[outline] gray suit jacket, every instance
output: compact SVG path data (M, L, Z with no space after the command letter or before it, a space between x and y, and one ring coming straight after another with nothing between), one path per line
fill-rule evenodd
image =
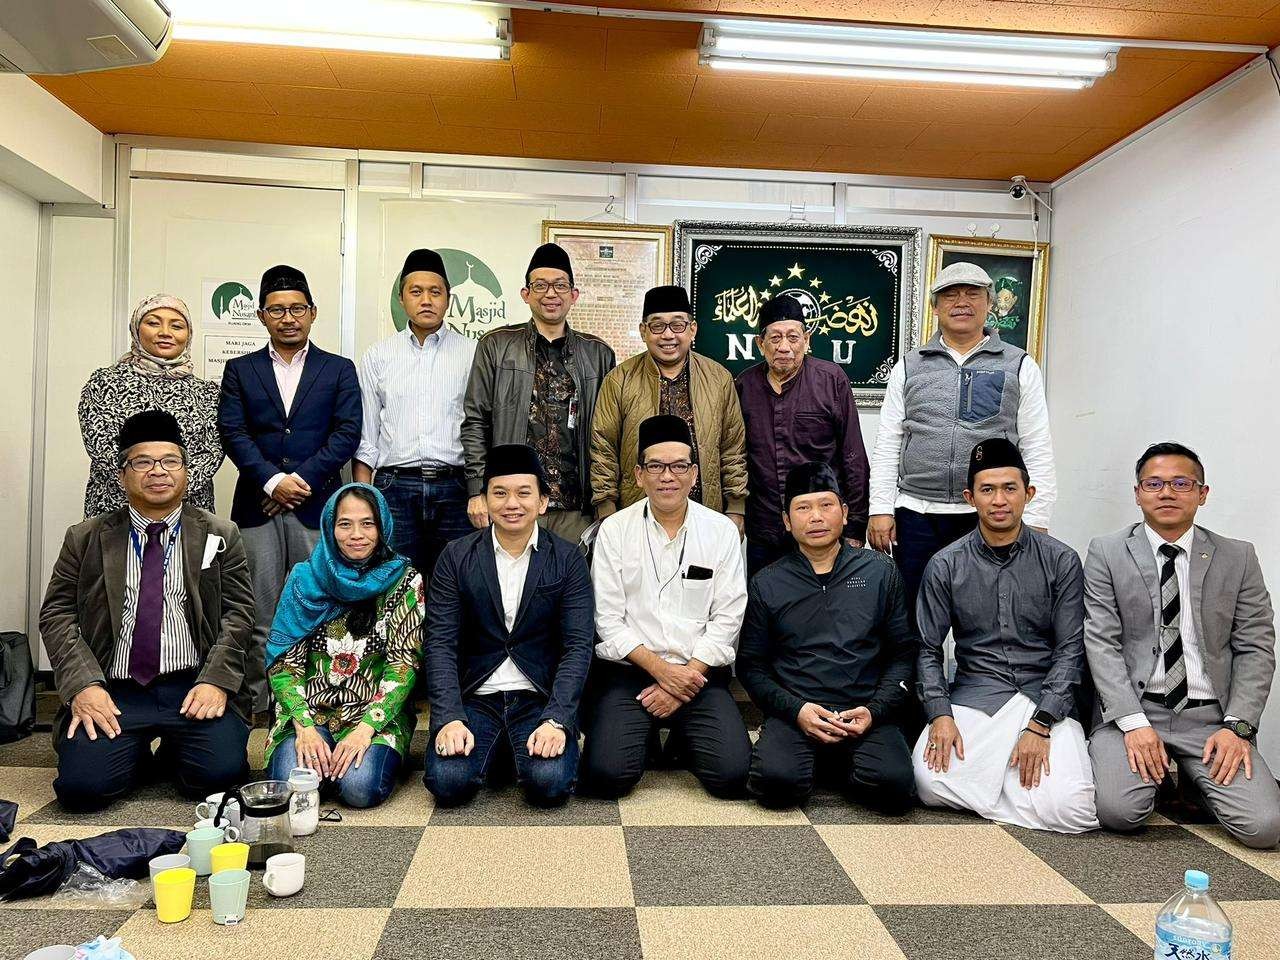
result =
M1272 606L1253 545L1246 542L1222 537L1197 525L1190 553L1190 602L1201 659L1223 712L1257 726L1270 691L1275 665L1275 632ZM1085 564L1085 647L1097 694L1094 726L1142 711L1141 696L1154 667L1158 649L1159 571L1142 523L1092 540Z
M56 687L64 705L89 684L105 684L113 651L121 630L130 522L127 507L83 521L68 529L41 608L39 628L53 668ZM246 646L255 621L255 607L246 555L238 526L189 504L183 506L181 521L187 622L201 662L197 682L214 684L227 692L229 705L246 720L251 717L249 693L243 683ZM209 568L200 569L207 536L211 534L225 539L225 549L214 556ZM55 733L63 717L65 705L55 724Z

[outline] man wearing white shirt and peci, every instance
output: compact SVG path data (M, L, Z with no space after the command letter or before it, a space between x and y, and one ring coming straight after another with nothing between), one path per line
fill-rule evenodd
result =
M969 453L980 440L1001 435L1018 447L1037 493L1025 508L1024 523L1046 533L1056 493L1056 478L1042 371L1034 359L984 324L992 303L992 279L975 263L960 261L941 269L929 292L939 331L924 345L897 362L890 373L870 470L868 546L893 554L903 577L909 614L914 621L917 596L926 565L936 552L977 528L977 514L964 498Z
M728 686L747 600L747 589L740 539L735 524L722 514L688 499L697 477L688 425L679 417L658 414L640 423L636 480L646 498L604 519L596 536L592 566L598 642L587 693L581 790L613 799L629 792L641 778L654 728L668 727L687 751L691 769L711 795L728 798L744 796L751 750L745 724Z
M477 343L445 324L451 288L442 257L434 250L418 249L408 253L400 275L400 299L409 321L404 330L370 347L361 361L359 375L363 405L362 434L353 471L355 481L374 484L383 494L394 518L393 550L409 558L417 570L429 580L440 552L449 541L470 533L460 431L463 415L463 399Z

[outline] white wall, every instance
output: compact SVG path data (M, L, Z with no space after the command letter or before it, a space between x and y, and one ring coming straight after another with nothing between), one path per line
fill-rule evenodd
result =
M0 276L0 290L4 291L5 348L0 354L0 448L5 451L0 460L0 528L5 530L9 548L0 552L0 629L26 631L28 564L27 544L30 533L30 508L33 396L33 371L38 240L39 236L39 203L0 182Z
M1275 418L1280 397L1276 226L1280 221L1280 97L1266 69L1258 69L1054 190L1054 255L1051 269L1048 379L1060 491L1053 532L1083 551L1091 537L1140 518L1132 497L1133 463L1147 444L1174 438L1194 448L1205 462L1211 494L1199 520L1214 531L1255 542L1273 596L1280 591L1280 515L1276 508L1276 480L1280 465ZM1280 683L1276 684L1259 739L1273 770L1280 772Z
M0 181L8 182L41 202L98 202L102 200L104 137L98 130L25 75L0 74Z

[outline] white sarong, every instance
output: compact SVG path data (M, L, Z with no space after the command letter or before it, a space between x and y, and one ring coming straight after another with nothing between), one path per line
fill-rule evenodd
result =
M1019 768L1008 766L1017 742L1037 707L1026 695L1017 692L993 717L971 707L953 705L953 716L963 742L965 760L960 760L953 751L947 773L930 771L923 758L930 731L927 726L913 750L913 766L919 798L927 805L969 810L995 822L1063 833L1079 833L1100 828L1095 806L1094 783L1083 729L1078 721L1068 718L1054 725L1050 736L1049 774L1042 774L1039 786L1028 789L1021 786Z

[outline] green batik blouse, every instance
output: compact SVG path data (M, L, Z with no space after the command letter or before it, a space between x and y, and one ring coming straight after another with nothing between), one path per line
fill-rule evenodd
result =
M338 742L363 720L376 731L371 744L384 744L406 757L416 721L410 700L422 651L422 633L424 618L424 590L422 576L409 566L403 577L377 601L375 618L368 633L355 638L348 629L348 612L318 628L312 635L295 644L272 665L268 677L279 708L268 738L267 759L294 731L293 720L303 726L324 726Z

